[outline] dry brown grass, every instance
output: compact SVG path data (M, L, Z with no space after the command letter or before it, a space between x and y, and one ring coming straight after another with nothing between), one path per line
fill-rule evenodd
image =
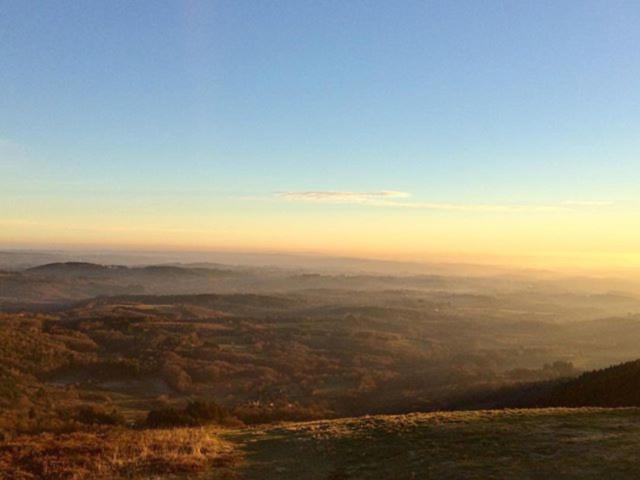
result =
M61 435L47 434L20 437L0 444L0 473L2 479L53 479L78 480L87 478L100 479L133 478L180 478L193 478L206 471L218 471L222 477L225 470L236 462L232 445L218 438L214 430L203 428L180 429L135 431L123 429L112 429L94 433L77 433Z

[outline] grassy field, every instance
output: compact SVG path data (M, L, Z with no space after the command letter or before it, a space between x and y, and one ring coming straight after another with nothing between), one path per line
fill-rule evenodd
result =
M238 471L239 478L262 479L277 478L334 479L581 479L640 479L638 448L640 444L640 409L540 409L525 410L487 411L380 416L289 424L228 434L226 438L244 452L244 461Z
M640 444L640 408L609 409L583 408L459 412L378 416L295 423L272 424L264 427L228 429L212 428L157 430L137 430L115 429L102 432L53 435L24 436L0 443L0 478L5 479L188 479L309 479L316 480L383 479L640 479L638 448Z

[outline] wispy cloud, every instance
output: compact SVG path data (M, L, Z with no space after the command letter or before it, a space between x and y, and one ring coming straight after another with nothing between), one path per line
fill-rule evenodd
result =
M278 192L274 195L280 199L295 202L325 203L334 204L351 204L371 206L399 208L450 211L490 212L538 212L567 210L572 208L591 207L602 207L612 205L614 202L596 201L578 201L574 200L562 202L558 204L507 204L459 203L420 202L407 200L412 196L406 192L388 190L372 192L334 191L296 191Z
M387 202L395 199L406 198L411 195L405 192L393 191L362 192L344 191L290 191L288 192L280 192L276 193L277 197L285 200L298 201L328 203L341 203L374 204L378 202Z
M563 202L563 205L571 206L586 207L599 207L610 206L615 203L611 201L601 200L568 200Z

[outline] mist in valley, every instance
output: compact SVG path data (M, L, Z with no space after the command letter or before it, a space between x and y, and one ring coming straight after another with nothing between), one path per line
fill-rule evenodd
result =
M235 265L208 262L116 265L73 260L35 265L44 254L12 254L4 253L5 268L0 277L5 387L10 389L8 407L21 397L30 407L24 411L38 414L42 407L32 389L45 389L48 398L72 399L76 405L110 403L132 421L140 421L151 409L178 405L194 398L217 402L246 422L269 421L459 408L460 398L466 398L464 406L474 406L474 395L507 387L576 377L582 372L640 358L640 301L630 280L560 275L547 272L481 272L479 267L457 272L428 274L429 265L413 265L426 273L375 273L378 263L359 260L359 269L350 271L346 261L337 272L335 258L316 271L304 264ZM21 418L6 410L8 423Z

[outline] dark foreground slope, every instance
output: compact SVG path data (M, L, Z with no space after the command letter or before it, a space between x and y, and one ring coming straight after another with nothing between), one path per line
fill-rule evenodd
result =
M543 405L564 406L592 406L611 407L640 406L640 360L635 360L603 369L585 373L576 378L560 384L552 389L536 403Z
M380 479L635 479L640 478L640 464L637 460L637 446L640 441L640 409L542 409L435 413L351 418L234 429L191 429L124 431L62 435L43 435L17 438L0 444L0 470L5 478L38 479L140 479L144 478L167 479L205 478L212 479L309 479L313 480Z
M586 372L574 378L545 381L505 387L493 390L471 392L452 402L448 407L455 409L501 408L584 407L640 407L640 359L615 365L602 369Z

